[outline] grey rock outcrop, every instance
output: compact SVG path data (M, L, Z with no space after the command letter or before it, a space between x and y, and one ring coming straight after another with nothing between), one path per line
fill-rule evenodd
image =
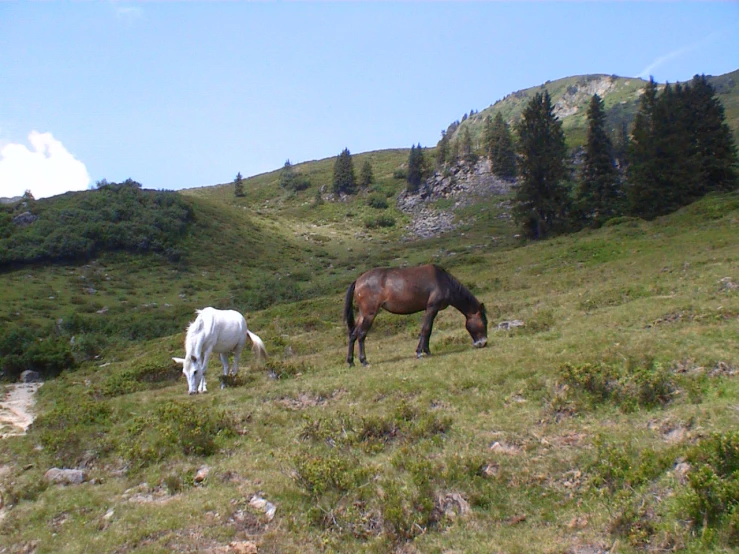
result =
M454 210L471 204L483 197L508 194L516 182L499 178L492 173L490 161L486 158L481 158L476 164L457 163L446 168L441 172L437 171L424 182L417 193L401 192L397 201L397 208L410 215L412 220L403 239L409 240L434 237L453 230L461 224L456 219ZM438 208L438 200L451 200L451 205L444 209Z

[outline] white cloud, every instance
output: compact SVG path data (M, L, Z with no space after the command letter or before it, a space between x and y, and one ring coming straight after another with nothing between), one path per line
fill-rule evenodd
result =
M0 197L12 197L22 195L26 190L30 190L35 198L49 197L69 191L87 189L91 179L84 164L67 151L61 142L55 139L51 133L40 133L33 130L29 135L28 140L32 147L30 150L26 145L12 143L4 145L0 151Z
M641 71L637 76L638 78L647 79L652 76L655 69L672 60L681 57L690 52L701 49L715 39L720 33L715 31L703 39L699 41L677 49L664 55L659 57Z

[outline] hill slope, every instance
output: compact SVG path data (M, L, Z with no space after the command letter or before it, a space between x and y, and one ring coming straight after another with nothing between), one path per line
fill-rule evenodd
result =
M414 359L420 317L380 315L368 338L369 369L347 369L345 362L345 333L341 320L342 290L248 314L250 328L264 339L271 357L265 370L250 369L247 355L240 376L219 391L216 364L210 368L210 393L190 397L169 356L181 354L182 332L105 351L98 358L40 388L37 419L28 435L0 442L0 484L6 509L0 525L0 546L42 552L221 552L258 547L259 552L423 552L455 550L466 552L580 552L606 550L617 541L621 552L637 552L656 547L694 552L726 551L736 539L730 506L736 504L731 471L739 448L737 399L739 359L734 340L739 330L739 196L731 194L707 198L673 215L650 222L626 219L601 229L509 250L480 248L444 261L488 308L490 346L472 350L462 317L451 308L439 314L431 341L431 358ZM51 466L83 468L89 482L60 488L42 477ZM359 270L335 266L305 276L319 290L339 271L347 278ZM215 275L189 275L207 287L221 280ZM518 319L524 326L495 326ZM457 238L458 251L470 245Z
M456 137L462 128L466 127L475 143L479 144L482 135L484 122L487 116L495 117L496 113L501 113L504 119L511 124L517 121L529 100L538 92L548 91L555 107L554 113L562 122L569 147L582 145L585 141L587 126L586 114L589 101L596 93L603 99L610 128L614 133L620 126L622 122L630 123L638 108L638 100L646 81L640 79L595 74L569 77L547 82L539 86L517 91L496 102L487 108L468 117L460 124L454 123L447 130L451 138ZM709 78L725 108L727 122L734 134L735 138L739 139L739 70L727 74Z

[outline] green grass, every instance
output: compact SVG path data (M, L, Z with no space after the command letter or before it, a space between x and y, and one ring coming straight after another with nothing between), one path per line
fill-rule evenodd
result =
M106 339L90 357L73 348L80 367L44 384L37 395L38 418L26 436L0 441L0 487L7 510L0 524L0 545L13 551L35 546L37 552L128 552L215 551L235 540L256 540L261 552L558 552L617 547L619 552L662 550L731 552L739 539L735 469L739 353L735 344L739 325L739 201L736 194L711 196L672 215L650 222L627 219L570 236L518 247L494 200L460 210L465 233L416 243L399 243L401 228L365 229L364 217L378 213L362 198L310 208L311 191L284 198L274 175L247 184L244 207L227 186L189 191L201 231L186 238L187 264L114 253L88 265L29 268L0 274L3 324L54 325L60 316L74 324L75 345L87 335ZM486 304L490 320L488 348L472 349L462 316L451 308L437 316L429 359L414 358L421 317L380 314L367 340L368 369L347 368L341 309L346 285L372 265L426 262L442 262ZM208 369L209 393L190 397L170 357L182 354L183 331L196 306L243 307L262 298L266 306L247 310L248 326L264 339L271 358L264 368L252 368L250 354L243 355L240 374L219 389L217 360ZM52 466L87 468L91 481L73 488L45 484L42 474ZM387 154L374 170L379 187L393 187L392 172L404 156ZM277 506L274 521L248 503L255 494ZM495 331L499 321L522 319L524 327ZM203 465L211 470L201 485L192 480ZM59 337L72 340L62 321ZM84 292L91 281L96 294Z

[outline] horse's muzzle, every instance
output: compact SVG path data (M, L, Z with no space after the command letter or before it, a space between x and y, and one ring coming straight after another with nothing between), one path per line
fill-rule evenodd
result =
M487 344L487 338L483 338L473 342L473 346L476 348L482 348L486 346Z

